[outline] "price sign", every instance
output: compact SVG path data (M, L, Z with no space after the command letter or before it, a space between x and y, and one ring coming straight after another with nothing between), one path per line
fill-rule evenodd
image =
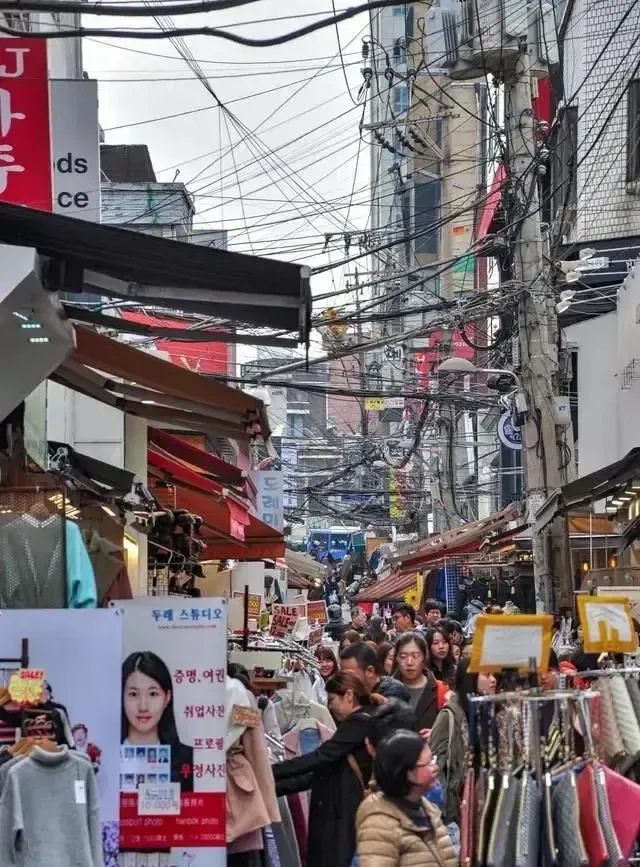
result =
M138 791L138 814L147 816L170 815L179 815L181 806L180 797L180 783L151 784L147 783L139 786Z
M583 629L583 642L584 650L589 653L634 653L637 648L637 639L632 618L632 606L628 597L603 595L581 596L577 599L580 619Z
M248 594L248 613L249 619L259 620L262 606L262 597L258 594ZM234 591L233 597L244 599L244 593L241 591Z
M21 706L36 705L40 703L44 700L45 690L45 671L41 669L20 669L10 676L8 687L9 695L11 701Z
M315 627L316 623L322 626L328 622L327 608L324 600L309 602L307 604L307 617L310 625Z
M322 626L315 628L310 630L308 638L308 647L311 648L320 645L322 641L323 633L324 631Z
M551 640L551 629L554 618L550 615L478 615L476 622L469 671L474 673L483 672L499 672L506 668L528 671L530 659L535 659L538 672L546 672L548 668Z

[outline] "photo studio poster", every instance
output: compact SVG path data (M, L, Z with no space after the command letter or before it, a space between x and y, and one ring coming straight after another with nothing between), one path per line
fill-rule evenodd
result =
M226 863L225 795L226 787L226 712L227 604L225 599L154 598L112 603L124 612L124 652L122 668L122 708L120 782L120 840L123 864L128 864L127 852L159 853L159 867L196 867Z
M120 700L123 635L123 617L115 610L4 610L0 611L0 659L17 659L21 656L22 641L26 640L28 668L44 670L45 697L66 710L75 747L86 754L94 766L99 794L106 867L117 867L119 798L119 769L121 706ZM6 674L6 666L0 660L0 674Z

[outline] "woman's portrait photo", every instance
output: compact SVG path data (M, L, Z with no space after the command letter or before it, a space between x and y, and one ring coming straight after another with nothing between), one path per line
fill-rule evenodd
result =
M129 655L122 665L122 713L121 744L136 746L137 753L142 745L153 750L157 756L157 747L166 746L170 748L170 777L172 782L180 783L182 792L193 792L193 748L180 742L174 714L174 687L169 669L159 656L149 651L139 651Z

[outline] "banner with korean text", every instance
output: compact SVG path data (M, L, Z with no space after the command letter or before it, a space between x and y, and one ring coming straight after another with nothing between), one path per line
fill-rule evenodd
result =
M47 42L44 38L0 38L0 201L25 206L44 211L52 211L52 177L49 86L48 77Z
M169 849L191 852L191 863L221 864L225 858L226 724L225 706L226 692L227 607L225 598L180 599L154 598L113 603L124 610L124 660L122 668L122 718L120 784L121 849L154 852Z

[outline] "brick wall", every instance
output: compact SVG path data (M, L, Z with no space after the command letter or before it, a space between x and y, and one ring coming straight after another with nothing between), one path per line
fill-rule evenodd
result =
M638 60L637 44L640 37L640 6L636 7L622 25L601 58L595 63L607 40L629 6L627 0L580 0L575 5L566 41L565 74L566 99L578 107L578 196L577 219L572 240L583 240L640 234L640 196L628 193L626 187L627 86Z

